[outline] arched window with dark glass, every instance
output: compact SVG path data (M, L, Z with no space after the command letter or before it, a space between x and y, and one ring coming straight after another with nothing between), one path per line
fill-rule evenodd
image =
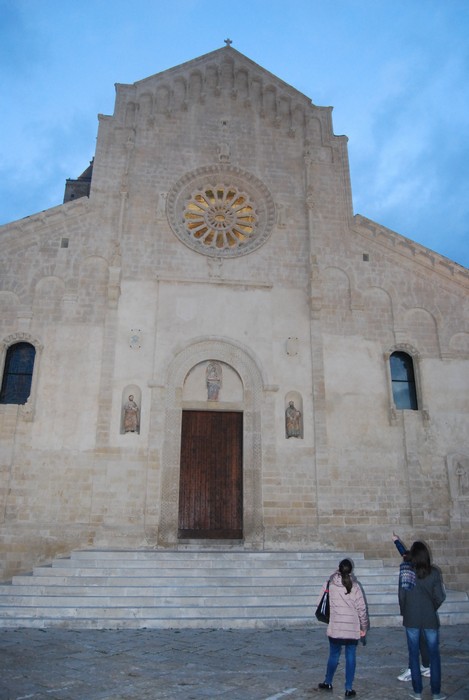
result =
M21 342L10 346L7 351L6 355L1 389L0 392L0 404L25 404L30 395L31 391L32 378L36 351L34 346L26 342Z
M412 357L406 353L401 351L396 351L391 354L390 359L390 365L392 388L394 403L397 409L409 409L418 410L416 387L413 362Z

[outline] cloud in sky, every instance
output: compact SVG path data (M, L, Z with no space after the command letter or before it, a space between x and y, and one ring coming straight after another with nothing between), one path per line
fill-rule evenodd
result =
M230 37L235 48L311 98L316 105L333 105L334 133L348 135L354 210L464 265L469 266L469 2L465 0L295 0L253 0L211 5L199 0L173 0L172 4L149 0L83 0L79 3L65 3L61 0L0 0L0 79L3 93L0 138L0 224L12 221L62 203L65 179L79 176L94 155L98 113L113 114L115 83L132 83L223 46L223 39Z

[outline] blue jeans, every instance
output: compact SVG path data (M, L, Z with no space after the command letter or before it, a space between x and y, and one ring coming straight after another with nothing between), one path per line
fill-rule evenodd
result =
M345 670L345 690L352 690L356 664L356 656L357 640L346 640L348 641L334 639L329 637L329 641L330 649L326 672L325 683L332 684L333 677L338 665L342 646L345 646L345 659L346 663Z
M439 648L439 629L422 629L427 643L430 663L430 683L432 694L436 694L440 693L441 687L441 664ZM421 630L417 628L406 628L407 644L408 644L410 668L412 677L412 685L415 693L421 693L423 686L420 668L419 653L419 642Z

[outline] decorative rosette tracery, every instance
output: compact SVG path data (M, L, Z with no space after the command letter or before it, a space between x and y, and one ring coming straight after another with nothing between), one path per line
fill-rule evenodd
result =
M173 231L182 242L197 252L214 257L233 257L246 254L256 249L265 242L269 235L274 221L274 205L270 194L265 186L252 175L233 167L216 165L202 168L181 178L167 195L167 215Z

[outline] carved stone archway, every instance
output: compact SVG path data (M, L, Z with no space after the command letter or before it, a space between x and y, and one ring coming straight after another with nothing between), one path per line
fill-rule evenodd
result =
M244 389L244 399L241 408L244 415L243 453L244 513L244 545L253 548L262 548L263 532L261 475L262 467L261 430L261 401L264 384L259 367L247 350L231 341L218 339L199 339L190 344L175 357L169 366L166 379L166 402L164 424L164 438L162 458L160 519L158 533L158 543L163 546L176 546L178 542L178 496L179 490L182 405L182 390L185 378L191 369L199 363L209 360L219 361L232 367L240 376Z

